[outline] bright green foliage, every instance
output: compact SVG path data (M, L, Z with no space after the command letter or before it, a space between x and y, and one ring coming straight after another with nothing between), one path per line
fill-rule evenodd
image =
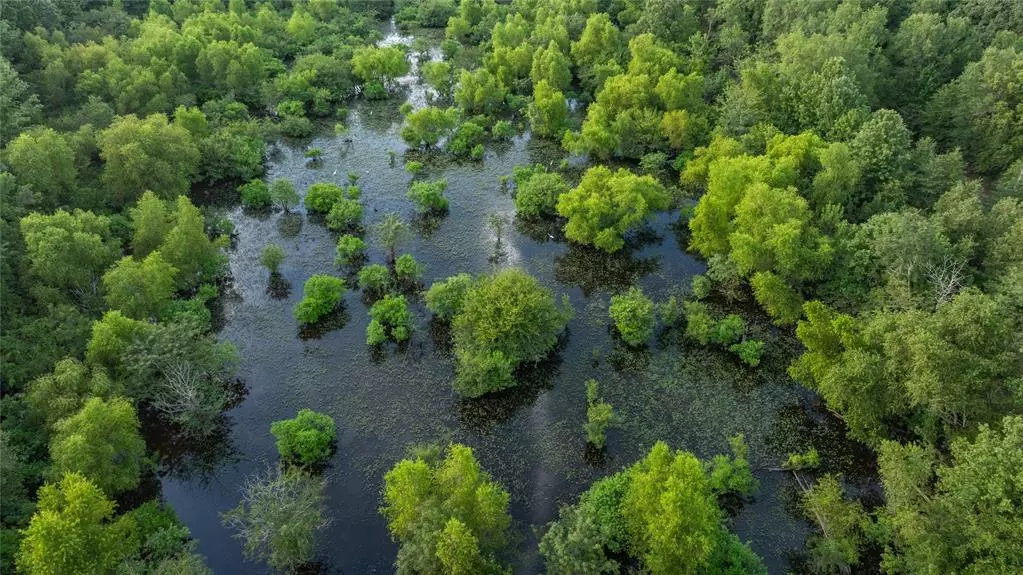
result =
M816 572L847 572L858 563L861 545L866 541L863 529L869 520L860 503L845 500L842 488L834 475L826 475L803 494L802 504L806 515L816 522L822 532L812 537L808 543L811 564Z
M301 324L313 324L336 309L341 301L345 288L345 283L343 279L328 275L320 274L315 274L304 283L304 297L296 306L293 311L293 315Z
M561 92L568 88L572 78L569 59L564 55L556 42L552 39L546 48L540 48L534 53L530 73L530 77L535 88L541 81L545 82L552 88Z
M435 146L443 138L449 136L457 124L458 120L458 112L455 108L440 109L432 106L428 106L414 111L407 115L401 130L401 138L410 146L425 149Z
M22 133L10 143L3 152L3 160L7 167L17 178L20 184L30 186L34 194L38 195L43 207L53 207L73 203L77 180L77 169L75 163L75 153L65 137L52 129L39 127Z
M139 433L139 424L133 404L122 398L114 398L108 401L98 398L91 398L86 401L80 411L70 417L56 422L50 446L50 455L53 461L53 472L57 477L67 473L79 473L91 481L106 493L113 495L134 488L138 485L145 453L145 444Z
M646 343L653 334L656 323L655 304L642 292L641 288L633 287L626 294L612 296L609 313L617 331L624 341L631 346L640 346Z
M447 142L446 149L453 154L460 157L469 156L475 159L478 159L483 156L477 154L475 150L477 146L482 147L486 135L484 127L475 121L466 121L459 125Z
M374 303L369 312L372 319L367 328L367 345L376 345L389 341L401 342L409 339L413 328L413 320L408 308L405 297L401 295L388 295Z
M448 200L444 197L443 193L447 186L447 179L441 179L433 181L417 181L412 183L407 195L416 205L417 209L420 213L439 212L445 212L448 208Z
M411 238L411 234L405 222L396 213L388 213L381 221L377 223L373 230L383 247L387 250L388 262L394 262L397 248Z
M280 265L284 262L285 257L285 253L282 247L274 243L270 243L264 247L260 254L260 264L268 270L272 274L277 274Z
M172 199L188 191L189 184L198 167L199 153L191 135L186 129L169 123L164 114L154 114L142 119L132 115L118 117L111 126L99 134L97 143L104 162L103 180L116 202L126 203L136 199L143 191L150 190L163 199Z
M591 93L595 92L609 75L622 72L621 68L616 61L622 58L625 46L620 32L607 13L597 12L588 17L579 40L572 43L571 48L572 57L578 69L578 74L585 88ZM608 72L616 66L617 72Z
M351 235L344 235L338 238L336 249L335 265L342 266L350 266L355 264L365 257L367 249L367 245L365 241L358 237Z
M588 443L599 449L603 449L606 439L606 430L612 423L614 419L614 413L612 405L605 402L600 398L598 384L596 380L591 379L586 382L587 416L587 420L583 427Z
M461 309L466 296L473 285L473 279L470 274L462 273L433 283L425 295L425 301L428 309L437 317L446 320L452 319Z
M749 449L741 433L729 438L732 455L715 455L707 465L708 480L711 490L718 495L725 494L733 494L748 497L753 495L759 489L759 483L753 475L751 466L747 458Z
M548 172L541 166L537 165L531 168L516 166L514 172L516 188L515 197L516 213L521 216L530 218L553 214L559 197L568 192L570 188L561 175L553 172Z
M751 278L750 283L753 289L755 298L758 302L778 325L791 325L800 319L803 300L802 296L777 275L767 271L757 273Z
M460 310L453 318L453 339L458 362L455 389L464 395L474 397L516 384L511 377L512 370L521 363L538 361L549 353L571 316L571 309L565 302L561 307L557 306L551 293L526 272L514 268L480 278L464 297Z
M395 278L399 284L409 287L417 285L421 281L424 271L424 267L410 254L404 254L395 260L394 269Z
M465 113L473 115L479 114L492 115L504 107L506 88L498 77L482 67L473 72L462 70L454 97L456 103Z
M352 59L352 69L356 77L368 86L377 85L385 89L396 79L408 73L409 69L409 64L403 51L397 47L388 47L382 48L374 46L363 46L355 50Z
M175 277L178 270L165 261L159 251L154 251L140 261L129 256L122 259L111 267L103 277L105 299L110 308L119 310L126 316L137 319L148 319L157 317L170 302L175 292Z
M58 421L77 413L85 400L91 397L107 397L118 390L118 386L112 381L102 369L91 370L76 359L67 358L55 363L52 373L40 377L29 383L25 396L25 400L31 412L43 422L44 427L50 428Z
M31 273L47 285L66 290L81 290L86 293L91 292L101 273L120 255L120 246L111 234L109 218L78 210L71 213L60 210L51 215L32 213L21 219L20 227L25 243Z
M567 127L569 109L566 99L561 91L550 86L546 80L541 80L535 84L533 100L529 105L527 112L533 133L541 137L560 138Z
M150 191L146 191L130 211L133 231L132 242L132 253L138 258L144 258L162 245L173 224L173 214L168 208L166 203Z
M334 205L345 197L344 191L338 186L332 183L315 183L309 187L305 195L304 204L307 209L314 212L325 214L329 212Z
M515 129L511 122L504 120L497 120L491 129L491 135L496 139L510 140L515 134Z
M328 212L325 219L328 228L334 231L343 231L355 229L360 226L363 218L363 208L361 203L357 199L341 198L333 203Z
M368 293L377 295L381 294L387 290L390 284L391 279L389 270L386 266L379 264L372 264L362 268L358 274L358 284L360 289Z
M242 205L248 208L260 209L270 207L272 203L272 196L269 188L263 180L259 179L254 179L238 187L241 194Z
M59 483L44 485L39 491L37 509L23 535L17 558L17 565L20 572L32 575L60 575L68 573L101 573L113 571L123 558L132 555L138 542L134 539L130 521L112 522L115 506L94 483L78 473L69 473L62 476Z
M720 530L721 513L718 509L700 461L688 452L673 452L664 442L657 442L646 457L630 469L631 479L630 485L622 501L622 512L628 529L631 554L641 559L646 569L655 574L669 573L688 574L702 573L707 566Z
M91 337L87 345L86 360L89 365L103 367L114 367L119 364L121 356L136 337L140 337L151 330L151 324L125 317L120 311L114 310L105 312L101 320L93 322Z
M272 422L271 433L275 438L277 450L282 460L307 465L323 464L331 456L336 438L336 431L334 421L330 416L307 409L301 409L295 418Z
M400 461L385 475L384 502L381 512L387 520L390 533L400 544L396 566L397 573L437 574L457 572L461 569L474 569L466 573L498 573L504 571L494 556L508 543L508 530L511 520L508 510L509 495L478 463L470 447L452 443L445 451L443 459L438 452L420 454L413 458Z
M430 61L422 64L421 69L423 78L427 85L434 89L441 98L448 98L451 96L453 84L453 77L452 66L448 62L440 61Z
M575 242L591 245L608 252L616 252L624 246L624 236L628 231L642 223L652 212L667 209L670 199L663 186L650 176L638 176L623 168L613 172L604 165L588 169L577 187L559 197L557 207L558 214L569 219L565 227L566 236Z
M757 367L760 363L765 345L761 340L745 340L731 345L727 348L737 355L743 362L752 367Z
M238 506L221 516L224 525L238 532L234 535L243 542L243 550L247 558L264 560L274 569L293 571L314 558L317 532L330 524L325 515L325 480L294 468L285 471L278 468L268 470L266 474L248 479L242 490L242 500Z
M177 269L176 284L179 289L188 289L217 277L223 270L226 265L226 257L221 249L227 245L227 237L221 237L211 241L206 233L204 219L200 211L184 196L179 196L177 200L174 225L167 235L164 243L160 248L161 254L166 261Z
M271 200L274 205L282 208L287 212L299 203L299 197L293 185L289 180L279 179L273 182L270 186L270 192Z

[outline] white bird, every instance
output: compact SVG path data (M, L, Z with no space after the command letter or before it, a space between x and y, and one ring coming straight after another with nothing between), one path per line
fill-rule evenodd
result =
M336 176L338 171L339 170L335 169L332 175Z

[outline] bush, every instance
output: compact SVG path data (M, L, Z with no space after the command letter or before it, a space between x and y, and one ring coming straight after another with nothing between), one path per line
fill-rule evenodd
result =
M492 136L497 139L511 139L515 134L514 128L510 122L505 120L498 120L491 129Z
M727 346L741 338L746 328L745 321L739 316L735 314L730 314L723 319L715 323L711 331L710 338L711 342L719 344L723 346Z
M411 286L417 284L422 278L424 272L423 265L416 261L411 254L404 254L396 259L395 264L395 277L400 284L407 286Z
M299 203L298 195L292 183L288 180L278 179L273 182L270 187L270 193L273 204L283 208L286 212Z
M516 189L515 196L515 204L518 215L525 217L536 217L553 214L559 197L571 189L560 174L547 172L539 167L533 170L516 167L515 172Z
M329 212L337 202L344 198L344 192L338 185L331 183L316 183L311 185L308 189L304 200L304 204L307 209L314 212L325 214Z
M413 182L410 187L407 196L416 203L417 209L420 213L437 212L443 212L448 210L448 200L444 197L443 193L447 186L447 180L443 179L427 182L423 181L419 182Z
M334 231L343 231L355 229L361 224L363 216L363 207L359 201L353 199L341 198L330 209L325 219L327 227Z
M587 421L583 426L588 442L598 449L603 449L606 439L606 431L612 422L614 415L612 406L608 403L602 401L599 396L599 388L597 380L590 379L586 383L587 411Z
M759 340L747 340L731 345L728 349L737 355L743 362L752 367L757 367L760 363L765 344Z
M706 305L700 302L688 301L683 303L683 308L685 312L686 322L686 326L685 337L694 341L702 345L705 345L710 342L711 332L714 327L715 323L709 312Z
M265 246L262 251L260 257L260 263L269 270L271 274L276 274L280 265L285 260L285 252L279 245L272 243Z
M691 286L693 297L699 300L705 299L710 293L714 284L706 275L698 274L693 277L691 281Z
M294 138L304 138L309 136L313 133L314 127L312 121L304 116L297 116L290 115L282 117L280 126L281 132L286 136Z
M305 157L311 160L318 160L322 157L323 153L321 149L313 147L308 149L304 153L304 157Z
M330 458L336 439L336 431L334 421L330 416L307 409L301 409L295 418L272 422L271 433L276 439L276 447L281 458L286 461L307 465L323 464Z
M485 152L484 144L480 143L475 145L470 152L470 158L475 160L479 160L483 159Z
M421 162L415 161L409 161L405 164L405 168L408 173L415 175L419 173L423 170L424 166Z
M241 194L241 200L244 207L257 209L269 207L272 203L272 198L270 190L266 183L261 180L255 179L238 187Z
M358 283L360 288L365 292L372 294L380 294L386 291L390 283L390 273L386 266L379 264L374 264L363 267L358 274Z
M345 289L345 283L343 279L328 275L318 274L309 278L304 285L304 297L296 306L293 311L294 317L300 322L306 324L313 324L334 310L340 302Z
M462 273L442 281L434 282L425 295L426 306L434 315L442 319L449 320L460 311L462 304L467 293L474 283L471 275L467 273Z
M413 327L413 322L404 297L400 295L394 296L389 295L374 303L369 312L372 319L367 328L367 344L372 345L380 344L389 340L400 342L410 338Z
M466 121L459 126L447 142L447 150L451 153L457 156L465 156L469 155L474 147L482 144L485 137L485 129L479 124L473 121Z
M338 240L336 250L335 265L341 266L348 265L354 265L364 258L367 250L367 245L365 241L358 237L351 235L343 235Z
M638 346L644 344L653 333L656 323L655 307L652 301L644 295L641 289L633 287L624 295L616 295L611 298L609 313L619 334L625 342L631 346Z

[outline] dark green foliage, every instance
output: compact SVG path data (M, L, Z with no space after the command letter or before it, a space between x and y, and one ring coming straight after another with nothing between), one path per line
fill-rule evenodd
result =
M372 264L362 268L359 272L358 277L358 284L360 289L368 293L378 295L386 291L390 283L391 278L390 273L386 266L379 264Z
M339 186L331 183L317 183L310 186L305 194L304 204L307 209L311 211L323 214L330 212L334 205L345 197L344 192Z
M372 319L367 328L367 345L376 345L389 341L401 342L409 339L413 328L413 320L408 308L405 297L401 295L388 295L374 303L369 312Z
M282 208L287 212L299 203L299 197L291 181L279 179L273 182L270 186L270 193L273 204Z
M613 407L608 403L602 401L599 395L598 381L591 379L586 382L587 420L583 426L588 443L601 450L604 446L606 439L605 435L607 429L612 423L614 419Z
M316 322L336 309L340 302L345 289L345 283L343 279L327 275L317 274L310 277L305 283L303 300L299 302L293 310L293 314L300 323L311 324Z
M402 286L410 287L418 285L422 278L424 271L423 265L416 261L411 254L404 254L395 260L394 269L395 280Z
M295 418L272 422L270 431L275 438L278 452L283 460L304 465L322 464L331 456L336 440L336 431L333 419L329 416L309 409L301 409Z
M426 305L433 314L441 319L450 320L461 310L466 295L473 286L473 279L471 275L463 273L450 277L445 280L434 282L425 295Z
M270 189L264 181L256 179L242 185L238 188L241 194L242 203L245 207L258 209L270 207L273 200Z

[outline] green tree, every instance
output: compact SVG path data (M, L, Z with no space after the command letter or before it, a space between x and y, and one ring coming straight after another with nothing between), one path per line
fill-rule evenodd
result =
M809 551L811 564L816 572L848 572L858 563L862 546L865 542L864 526L869 522L868 516L858 501L847 501L844 497L843 490L835 476L826 475L810 488L804 492L802 500L804 511L817 525L821 532L810 538L807 544Z
M598 384L596 380L591 379L586 382L587 416L587 420L583 427L588 443L599 449L603 449L606 441L606 430L612 423L614 419L614 414L612 405L603 401L600 397Z
M287 213L299 203L299 197L293 185L290 181L282 179L277 179L270 185L270 193L273 204L282 208Z
M405 297L401 295L388 295L373 304L369 312L371 320L366 329L368 345L378 345L390 341L400 342L408 340L413 329L413 320L408 308Z
M506 87L499 78L484 68L480 68L473 71L463 70L460 76L457 88L454 95L455 102L465 113L473 115L492 115L503 108L506 94Z
M572 43L571 52L574 62L578 69L578 74L585 88L590 92L595 92L607 77L601 72L601 68L608 69L607 63L617 64L616 60L622 58L625 47L620 32L607 13L597 12L587 18L586 23L579 40ZM619 73L622 68L618 67Z
M363 217L363 206L357 199L341 198L334 202L327 214L325 218L328 229L335 231L347 231L357 229L361 224Z
M304 205L309 211L325 214L329 213L331 209L336 203L345 198L344 190L335 184L322 182L313 184L308 188L304 200Z
M270 243L265 246L261 252L260 257L260 264L268 270L273 275L278 273L278 269L285 259L285 253L282 247L274 243Z
M20 229L24 238L29 269L33 276L52 287L75 292L83 295L96 292L102 272L120 255L119 242L113 237L108 217L78 210L71 213L61 210L51 215L32 213L20 219Z
M33 575L57 575L67 573L100 573L114 571L122 558L132 555L137 545L130 521L113 521L115 504L106 498L102 490L80 473L66 473L57 484L46 484L39 490L37 509L24 533L17 556L17 566L20 571Z
M468 569L473 573L500 573L504 570L494 555L506 546L511 519L508 511L509 495L479 464L470 447L451 443L441 457L439 450L428 451L398 462L384 477L384 505L380 511L387 520L390 533L400 544L396 566L397 573L442 574Z
M358 272L358 284L360 289L369 294L375 297L381 295L390 287L391 281L391 276L390 272L386 266L379 264L372 264L364 267Z
M247 208L258 209L269 208L272 203L272 198L270 190L267 184L262 179L253 179L238 187L241 197L242 205Z
M426 307L436 316L445 320L451 320L461 309L466 296L474 283L471 274L463 273L433 283L425 295Z
M143 258L159 248L163 243L173 225L173 213L168 209L167 204L148 189L130 211L133 232L132 241L132 252L136 258Z
M559 138L566 129L569 111L567 102L562 92L550 86L546 80L540 80L534 87L533 101L529 105L527 113L533 132L542 137Z
M177 269L176 284L179 289L190 289L219 275L226 264L226 258L222 250L228 239L222 236L212 241L206 234L204 219L199 209L195 207L187 197L179 196L177 200L173 226L167 235L164 243L160 248L161 255L171 265Z
M183 128L169 123L164 114L154 114L142 119L132 115L118 117L111 126L99 134L97 143L104 162L103 181L110 191L115 201L123 204L135 200L144 190L150 190L163 199L172 199L188 191L190 181L197 172L199 153L190 133Z
M154 251L140 261L129 256L122 259L111 267L103 277L106 301L110 308L119 310L128 317L139 319L148 319L158 317L172 299L175 291L175 277L178 270L165 261L159 251Z
M307 324L315 323L338 307L345 290L345 283L342 278L321 274L315 274L306 281L304 287L304 298L294 307L293 314L300 323Z
M114 398L108 401L98 398L90 398L77 413L55 424L53 437L50 443L50 455L53 461L53 472L58 476L67 473L80 473L95 484L106 493L115 494L135 488L138 484L144 462L145 444L139 433L139 423L133 404L122 398Z
M388 258L388 262L391 263L395 261L395 254L398 247L410 239L411 233L403 220L396 213L389 213L379 222L373 228L374 233L387 251Z
M352 68L355 76L368 86L377 85L382 89L386 89L395 79L409 73L409 64L403 51L397 47L390 47L382 48L374 46L363 46L356 49L352 57Z
M265 560L274 569L293 571L314 558L317 532L331 524L325 513L325 480L294 468L286 470L277 467L247 480L242 490L242 500L239 505L221 516L225 526L238 532L234 536L241 540L246 558Z
M455 108L440 109L432 106L428 106L414 111L407 115L400 132L402 139L410 146L425 149L435 146L443 138L450 135L458 121L458 114Z
M38 96L33 93L29 84L22 79L6 57L0 57L0 117L4 118L5 128L0 135L0 145L6 145L11 138L36 121L41 110Z
M421 68L423 78L427 84L437 92L440 98L450 98L452 93L453 81L453 73L451 64L443 61L429 61L422 64Z
M638 176L623 168L613 172L605 166L596 166L586 171L577 187L559 197L557 207L558 214L569 219L565 226L566 236L573 241L594 246L608 252L619 251L624 245L624 235L634 227L640 224L653 212L667 209L670 199L663 186L650 176Z
M323 464L331 456L336 440L336 430L334 421L330 416L307 409L301 409L295 418L272 422L271 433L275 438L277 449L282 460L308 465Z
M75 162L75 153L67 138L50 128L38 127L20 134L4 149L3 158L5 163L21 184L29 186L45 207L54 207L76 203L77 181L77 168Z
M516 213L523 217L531 218L554 214L559 197L569 191L569 185L559 173L549 172L540 166L529 168L516 166L514 174L515 178L515 198Z
M453 338L457 363L455 389L465 396L472 397L514 385L513 370L521 363L538 361L549 353L571 316L571 309L565 301L559 308L551 293L526 272L513 268L480 278L464 297L461 306L453 321Z
M439 212L445 212L448 208L448 200L444 197L443 193L447 186L447 179L441 179L433 181L417 181L412 183L407 194L408 198L412 200L416 205L417 209L420 213Z
M43 423L45 428L49 429L58 421L77 413L86 399L90 397L107 397L120 389L102 369L90 369L74 358L65 358L54 365L52 373L44 375L29 383L25 396L25 401L29 408Z
M536 50L533 56L530 77L535 88L541 81L545 81L551 88L560 91L566 90L570 85L572 78L569 59L564 55L556 42L552 39L547 47Z
M616 329L626 343L632 346L640 346L646 343L653 334L656 323L656 312L654 304L639 288L633 286L625 295L612 295L609 314L614 323Z
M338 240L336 250L335 265L342 266L352 266L357 264L365 257L367 249L367 245L365 241L358 237L351 235L342 235Z

